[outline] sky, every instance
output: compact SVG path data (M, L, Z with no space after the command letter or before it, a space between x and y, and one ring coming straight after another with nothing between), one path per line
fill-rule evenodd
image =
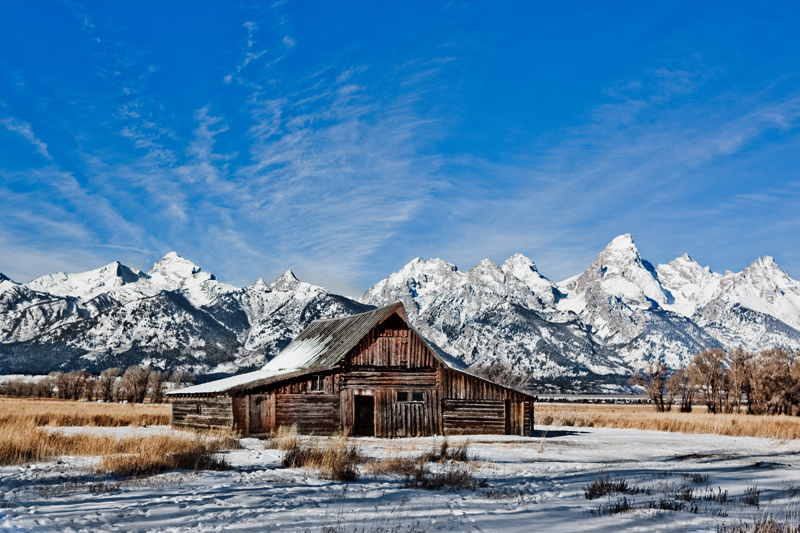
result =
M466 270L487 257L499 264L517 252L532 258L542 274L556 282L582 272L613 237L630 232L644 258L657 265L686 253L715 272L740 271L757 258L768 254L795 279L800 278L800 2L390 2L0 1L0 271L20 283L47 273L85 271L116 261L144 270L172 250L232 285L247 286L260 277L269 283L289 268L302 280L354 297L416 257L440 258Z

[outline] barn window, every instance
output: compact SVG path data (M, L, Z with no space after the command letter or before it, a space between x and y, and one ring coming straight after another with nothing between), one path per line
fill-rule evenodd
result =
M424 402L424 392L418 391L411 392L403 391L396 393L398 402Z
M197 404L196 407L196 414L201 415L202 413L202 406L201 404Z
M310 391L325 391L324 382L324 376L320 375L315 375L317 376L312 376L311 380L311 384Z

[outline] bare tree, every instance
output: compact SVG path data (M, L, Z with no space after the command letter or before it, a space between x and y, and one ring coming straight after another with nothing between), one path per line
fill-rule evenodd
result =
M667 387L671 395L678 398L680 402L680 412L691 412L693 400L696 390L688 371L684 367L674 372L667 380Z
M162 371L154 369L150 371L148 378L148 384L151 391L151 403L161 403L163 400L163 386L167 379L167 375Z
M726 360L728 379L727 410L731 412L735 411L740 414L743 395L748 407L751 405L751 398L753 386L754 366L754 354L739 346L728 351Z
M52 377L48 376L38 381L36 388L36 396L43 398L52 398L56 386L55 381Z
M790 378L793 383L793 404L797 406L796 415L800 417L800 353L796 352L793 352L789 368Z
M770 414L792 414L793 408L798 402L797 386L792 377L793 355L788 351L777 347L763 351L760 355L760 379L766 402L766 412Z
M51 372L49 375L54 381L57 397L60 399L69 399L69 390L67 376L62 372Z
M102 371L98 381L98 390L97 395L99 399L105 402L109 402L113 400L115 395L117 380L123 373L121 368L113 367Z
M186 385L191 385L195 380L195 375L190 371L178 369L173 371L170 377L170 381L174 384L176 388L180 388Z
M702 394L709 411L714 414L722 412L724 407L727 388L726 383L727 378L724 365L725 361L725 352L717 348L711 348L695 354L688 368L692 381L698 388Z
M127 399L132 402L137 403L142 403L145 399L148 388L148 380L150 372L149 366L147 368L137 365L133 365L128 367L122 377L121 383L126 392Z
M659 361L650 361L648 365L639 372L630 376L629 383L643 387L653 403L656 410L662 412L671 410L673 398L673 392L667 386L667 378L669 374L669 370L663 362Z
M88 372L80 370L75 370L66 374L66 378L68 390L67 398L74 400L79 400L84 393L87 381L90 375Z

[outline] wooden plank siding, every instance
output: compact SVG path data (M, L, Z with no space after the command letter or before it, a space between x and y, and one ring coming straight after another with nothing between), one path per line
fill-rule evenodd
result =
M506 434L505 416L506 410L505 402L501 400L475 400L443 399L442 403L444 435Z
M442 410L444 432L471 434L480 433L510 434L531 436L533 427L533 403L530 396L474 376L443 367L438 371L443 400ZM469 405L479 405L470 402L476 401L493 402L502 407L502 417L495 413L496 421L488 422L485 410L476 410L474 418L469 416ZM460 431L457 427L458 423L463 427ZM452 401L457 399L463 403Z
M393 315L385 321L374 328L357 343L344 359L344 364L351 366L387 367L422 368L435 368L440 365L438 359L427 347L424 341L397 316Z
M232 398L228 396L219 396L215 397L191 397L185 398L177 397L172 400L172 425L177 428L221 428L232 429L234 425Z
M341 430L340 409L340 395L316 394L276 394L275 399L276 406L275 415L275 427L296 425L300 433L322 435L331 435Z

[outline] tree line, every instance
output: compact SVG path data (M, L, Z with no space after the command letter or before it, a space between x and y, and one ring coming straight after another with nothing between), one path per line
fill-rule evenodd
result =
M778 348L773 348L756 353L738 347L725 351L718 348L708 349L693 355L692 359L686 367L673 371L660 361L652 361L643 369L630 377L629 383L644 387L657 411L671 411L674 402L679 406L681 412L691 412L694 400L706 405L710 413L786 414L800 416L800 353Z
M52 372L45 377L34 382L22 378L0 384L0 395L94 401L143 403L147 398L152 403L163 403L165 387L170 383L176 388L193 383L195 379L194 373L177 369L170 374L148 366L133 365L124 370L118 367L108 368L97 375L81 370L66 372Z

